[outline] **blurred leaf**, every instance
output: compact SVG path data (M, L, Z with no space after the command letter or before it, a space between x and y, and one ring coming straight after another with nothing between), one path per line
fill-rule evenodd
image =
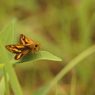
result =
M50 89L51 85L45 85L45 86L41 88L32 95L46 95Z
M0 69L2 69L5 65L4 64L0 64Z
M4 78L6 77L3 76L0 82L0 95L6 95L4 94L5 92L5 82ZM9 78L7 73L6 76L7 78L6 81L9 81Z
M14 31L13 33L14 29L14 20L12 20L2 31L1 33L0 31L0 38L3 44L6 45L12 44L14 37ZM2 50L0 49L1 54L0 52L0 57L2 60L6 57L2 54ZM10 60L12 57L14 56L12 55L8 52ZM0 62L1 63L2 63L1 59ZM5 48L5 47L4 46L4 48ZM7 51L7 50L6 49L6 51Z
M56 86L55 84L56 88L55 91L55 95L58 95L58 86L56 82Z
M4 77L6 90L5 93L6 91L6 95L10 95L9 85L8 80L9 82L9 77L7 73L6 72L5 68L3 68L4 73Z
M10 59L11 59L13 55L11 54L12 55L9 54L8 56L7 51L5 48L5 45L10 44L13 42L14 36L13 37L14 33L14 28L13 30L14 26L14 20L13 20L7 25L6 29L5 27L4 29L0 34L0 46L1 44L0 49L0 55L1 53L0 60L1 58L0 63L5 63L5 68L7 73L8 73L10 80L11 85L14 93L16 95L22 95L22 93L20 85L18 81L14 70L11 64L10 63Z
M71 80L71 84L70 95L77 95L75 94L76 92L76 77L77 76L73 75Z
M14 20L13 20L10 22L9 23L0 33L0 38L2 41L4 45L12 44L14 37L15 36L13 30L14 32Z
M5 91L5 85L4 80L4 76L3 76L0 82L0 95L4 95Z
M21 63L34 61L39 60L48 60L59 61L63 61L58 57L57 57L54 55L46 51L40 51L39 53L35 53L35 54L30 53L22 58L21 59L21 60L11 62L14 64Z

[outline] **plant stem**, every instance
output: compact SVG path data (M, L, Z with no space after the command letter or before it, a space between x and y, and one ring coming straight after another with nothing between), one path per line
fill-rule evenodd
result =
M8 82L8 76L7 76L5 68L3 68L4 73L4 77L6 90L6 95L10 95L9 87Z
M52 86L54 86L56 83L57 82L66 74L76 65L80 62L85 58L95 52L95 45L91 47L86 50L80 54L74 59L69 63L68 64L65 68L63 68L57 76L52 80L51 85Z
M0 38L0 47L2 51L1 54L4 54L1 56L3 56L7 59L4 60L3 58L3 60L5 64L5 68L8 74L10 81L12 87L15 94L16 95L23 95L21 89L21 88L16 75L11 63L10 62L9 58L4 47L5 47L2 42Z

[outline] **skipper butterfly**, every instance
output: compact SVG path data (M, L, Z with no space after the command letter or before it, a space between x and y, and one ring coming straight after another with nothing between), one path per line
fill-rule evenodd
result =
M17 55L13 58L16 60L20 59L22 57L31 52L32 53L38 52L40 48L40 43L35 42L32 40L26 37L25 35L21 34L20 35L20 44L8 45L5 46L7 50L11 52L12 53L16 54Z

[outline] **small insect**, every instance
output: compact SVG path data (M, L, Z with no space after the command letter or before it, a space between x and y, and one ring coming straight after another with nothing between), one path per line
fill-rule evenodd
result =
M39 51L40 47L40 43L35 42L32 40L26 37L25 35L21 34L20 35L20 44L8 45L5 46L7 50L11 52L12 53L16 54L17 55L13 58L16 60L17 60L29 53L34 53Z

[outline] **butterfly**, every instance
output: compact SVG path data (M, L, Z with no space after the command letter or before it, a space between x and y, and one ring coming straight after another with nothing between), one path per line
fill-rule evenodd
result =
M20 59L21 58L29 53L34 53L39 51L40 47L40 43L36 42L35 42L24 35L22 34L20 34L20 44L8 45L5 46L7 50L11 52L12 53L16 54L14 58L16 60Z

